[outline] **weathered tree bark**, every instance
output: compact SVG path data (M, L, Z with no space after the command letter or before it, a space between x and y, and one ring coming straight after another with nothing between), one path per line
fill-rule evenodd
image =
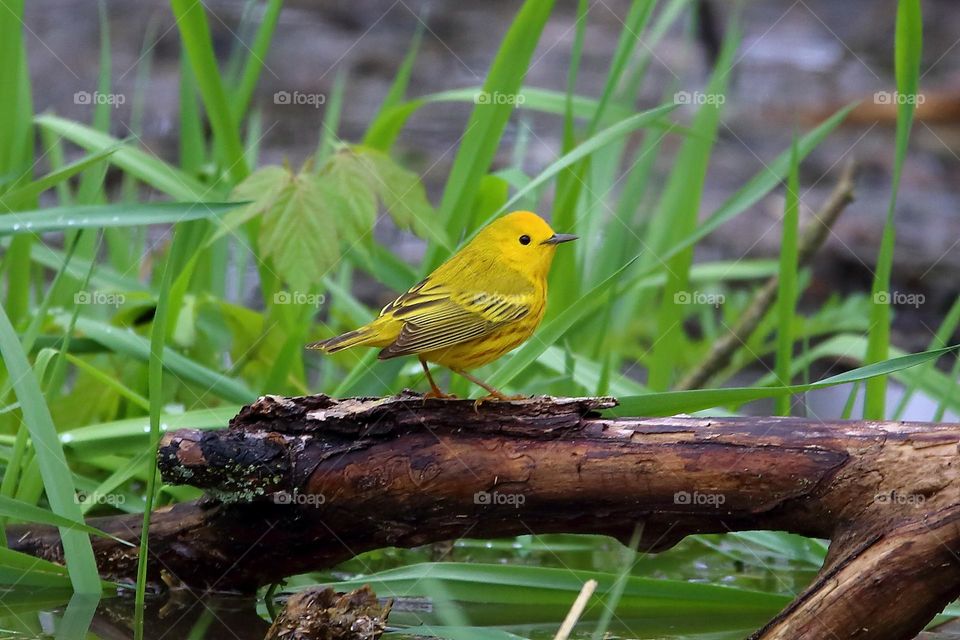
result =
M830 555L817 580L755 638L911 638L960 591L960 425L823 421L797 418L707 418L604 419L597 411L613 405L612 399L533 399L510 402L427 400L407 392L394 398L335 400L322 396L293 398L265 397L243 410L225 431L182 430L165 435L158 459L165 481L203 487L212 497L156 512L150 532L150 577L206 589L247 591L293 574L329 567L362 551L391 545L406 547L465 536L491 537L553 532L603 533L626 539L639 519L644 521L641 548L660 552L691 534L757 529L778 530L831 539ZM40 527L9 528L10 547L57 561L63 558L56 532ZM93 543L103 574L115 579L133 579L137 551L97 538ZM90 523L124 539L138 539L140 516L96 519Z

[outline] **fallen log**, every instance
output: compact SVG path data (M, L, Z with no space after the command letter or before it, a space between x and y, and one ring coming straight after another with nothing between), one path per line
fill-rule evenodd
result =
M181 430L164 435L158 461L165 482L201 486L211 497L198 502L180 504L155 512L150 532L150 578L210 590L248 591L290 575L326 568L366 550L388 546L408 547L465 536L487 538L532 533L601 533L627 540L637 521L644 521L641 550L663 551L691 534L751 530L778 530L831 539L829 556L816 581L754 637L759 638L912 638L960 591L960 425L889 422L829 422L800 418L602 418L599 412L616 404L610 398L538 398L506 402L428 400L407 391L397 397L336 400L323 396L288 398L266 396L239 412L226 431ZM9 547L56 561L63 560L56 531L33 526L8 528ZM114 579L131 580L135 575L137 552L105 538L93 542L102 573ZM139 538L140 516L92 519L91 524L129 541Z

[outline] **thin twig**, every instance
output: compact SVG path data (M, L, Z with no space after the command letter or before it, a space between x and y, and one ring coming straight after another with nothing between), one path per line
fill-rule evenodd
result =
M587 603L594 592L598 584L596 580L591 579L585 582L578 596L574 602L553 640L567 640L575 625L577 623L585 608Z
M762 320L776 302L779 285L779 276L774 274L754 295L752 301L731 330L716 342L703 362L678 383L677 390L686 390L700 388L729 364L735 352L747 342ZM851 158L845 164L838 182L823 207L803 229L798 248L798 266L805 266L826 240L831 228L848 204L853 201L854 177L857 163Z

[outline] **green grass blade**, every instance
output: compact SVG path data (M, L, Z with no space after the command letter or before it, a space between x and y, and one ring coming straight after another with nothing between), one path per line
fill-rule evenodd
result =
M0 308L0 349L7 372L12 381L22 411L24 426L29 430L34 446L48 500L54 513L80 524L84 522L80 509L74 498L73 479L48 408L37 380L5 311ZM100 593L101 587L96 564L89 538L81 532L61 530L61 537L69 573L74 590L81 593Z
M649 126L676 108L673 104L658 107L633 115L595 134L553 162L527 184L524 188L517 190L511 198L480 225L481 228L510 209L515 203L554 177L562 170L585 158L606 145L621 138L638 129Z
M957 402L958 398L957 390L960 385L960 358L957 358L954 363L949 375L949 386L942 394L932 419L935 422L941 422L947 408L951 402Z
M159 19L155 16L146 24L134 78L134 86L128 130L135 139L141 139L143 132L143 115L152 72ZM128 233L110 233L107 241L112 242L118 249L123 241L126 246L126 255L113 261L118 268L131 268L135 256L141 255L137 241ZM139 185L135 177L128 173L123 173L120 192L122 201L133 202L138 200Z
M363 139L364 145L387 152L391 149L401 128L392 126L388 120L393 109L401 104L408 88L414 64L418 55L426 22L418 20L413 38L406 54L383 101L368 128Z
M195 78L186 55L182 52L179 66L180 70L179 85L180 121L179 140L179 158L181 169L185 175L194 176L199 173L206 159L206 143L204 131L204 127L200 113Z
M79 259L75 257L71 260L67 260L67 253L45 244L37 244L32 247L31 258L34 263L57 272L65 264L65 272L75 279L83 278L86 273L91 267L91 261ZM90 281L97 289L108 291L132 291L147 292L148 288L138 280L128 275L122 275L108 265L104 264L93 263L93 270ZM3 238L0 238L1 247Z
M814 383L784 386L728 388L667 392L620 398L620 405L608 413L614 416L663 416L694 412L715 407L741 404L755 400L805 392L837 385L859 382L900 371L933 360L956 350L957 346L902 356L860 367Z
M775 369L781 385L789 385L793 344L793 334L792 329L797 297L799 198L799 160L797 154L797 140L793 137L791 165L787 188L782 234L777 305L778 322L777 333L777 348ZM776 415L789 415L791 406L790 396L781 396L776 399Z
M332 90L324 112L320 140L314 158L315 167L318 171L323 165L323 161L333 152L340 140L338 133L346 84L346 72L339 70L335 76Z
M486 381L495 388L505 386L534 362L550 346L556 344L567 330L603 304L609 304L613 293L617 292L617 285L623 286L619 277L626 272L633 263L629 262L587 292L575 303L562 311L539 331Z
M104 387L116 391L118 395L128 400L133 404L145 411L149 411L149 400L126 385L119 379L110 374L99 369L85 360L70 353L60 353L70 364L102 383Z
M268 0L265 7L262 21L257 31L245 61L238 86L233 96L233 122L241 123L244 119L258 81L273 38L283 4L283 0Z
M951 306L927 347L927 351L945 347L960 323L960 297L958 297ZM891 417L892 420L900 420L910 401L919 387L919 377L910 381L906 388ZM935 366L933 362L923 366L926 371L932 371Z
M562 618L585 581L593 579L598 582L595 598L606 603L616 585L618 574L605 572L559 568L473 563L446 562L417 564L384 571L329 585L342 592L368 584L379 594L387 596L430 596L439 586L450 600L504 605L522 603L523 607L556 611ZM756 613L774 611L788 602L791 596L677 580L657 579L631 576L625 581L620 610L631 618L665 615L667 609L673 614L731 615L734 611L741 615L751 610ZM591 607L592 618L598 616L601 608ZM424 577L433 578L429 585Z
M444 227L447 238L459 238L463 232L461 215L471 210L480 181L492 163L505 127L514 109L513 101L501 98L517 96L544 27L553 9L554 0L527 0L512 23L492 63L481 93L485 100L475 105L467 124L445 186L438 213L438 220ZM442 257L440 247L433 244L424 260L423 269L429 271L436 267Z
M24 2L19 0L4 5L5 11L0 11L0 51L3 55L0 61L3 72L0 76L0 130L0 178L5 181L2 189L9 187L15 188L30 177L34 163L33 128L29 118L33 108L25 44L22 39ZM3 261L3 268L7 271L6 312L11 322L18 325L28 312L30 300L30 272L29 255L34 238L24 236L14 240ZM15 203L15 208L36 206L35 200Z
M66 362L65 358L60 358L55 363L53 372L44 388L48 398L51 402L57 399L64 385ZM69 353L73 339L73 331L82 305L74 303L69 313L69 318L63 327L64 329L62 339L58 344L58 349L64 353ZM91 259L88 269L78 281L79 285L75 291L89 291L88 287L95 263ZM93 255L97 254L100 248L99 242L93 249ZM76 235L76 241L79 242L82 231L78 231Z
M144 609L146 588L149 530L157 483L157 451L161 434L160 419L164 401L162 381L163 381L165 346L167 334L167 325L170 319L169 295L174 271L187 258L184 254L188 244L183 233L174 232L170 250L165 262L150 336L148 372L150 440L146 462L147 481L145 506L142 523L138 561L135 600L135 637L140 640L144 637Z
M70 589L71 583L67 569L61 565L26 554L5 548L0 548L0 584L16 585L23 587L38 587Z
M555 201L551 215L551 222L554 227L570 232L576 232L577 208L583 189L586 185L583 177L588 171L589 161L585 158L563 169L557 174ZM567 75L567 88L563 126L562 147L563 155L569 154L576 146L575 123L573 104L586 29L589 4L584 0L577 4L576 28ZM577 273L577 248L561 252L555 256L550 275L549 282L561 283L561 287L554 287L556 303L562 307L578 297L581 281ZM598 121L598 115L606 103L601 101L591 120L587 135L592 134ZM610 76L615 72L612 68L608 75L608 85ZM522 162L517 162L518 167L522 170ZM623 34L630 28L625 25Z
M696 232L672 248L668 256L678 249L692 246L744 210L758 202L787 176L791 165L793 153L792 147L783 152L771 162L767 164L744 185L731 196L699 226ZM851 104L844 107L797 141L797 161L801 162L828 136L839 126L856 105Z
M644 256L644 264L650 264L658 259L667 261L665 267L669 275L660 303L657 316L657 338L652 347L648 384L655 390L663 390L670 386L674 372L674 363L682 343L682 324L685 308L680 301L689 281L689 272L693 258L693 247L688 248L665 260L662 253L674 240L696 231L700 202L708 166L720 120L722 100L708 100L697 112L692 127L696 135L687 137L677 157L650 228L650 257ZM725 37L724 46L705 91L708 96L723 96L740 38L735 18Z
M63 141L60 137L45 129L39 127L38 131L44 154L48 161L52 172L56 172L66 166L64 147ZM56 202L61 206L67 205L73 203L73 192L70 184L66 181L61 181L54 185L56 193Z
M214 134L214 138L220 150L220 159L224 164L223 168L234 184L241 182L249 173L239 131L220 77L204 5L198 0L171 0L171 4L184 47L186 51Z
M898 4L895 39L895 67L897 87L898 106L894 166L891 191L872 290L872 300L867 358L869 362L877 362L886 358L889 351L891 310L890 305L890 279L893 263L895 243L894 219L902 169L906 156L918 92L922 44L922 23L920 0L900 0ZM867 381L865 386L864 419L882 420L885 416L887 379L881 377Z
M803 368L820 359L825 359L830 362L849 361L866 362L867 345L868 341L867 336L859 334L841 333L823 341L796 358L794 364L794 375ZM916 385L917 389L942 403L945 408L960 414L960 398L953 394L957 378L950 373L942 373L934 366L920 366L915 368L901 370L891 374L900 382L909 386ZM774 384L775 380L771 374L763 377L757 382L758 386ZM891 345L890 352L893 357L900 357L908 355L902 350ZM954 360L955 369L958 360Z
M603 640L606 636L610 624L615 614L617 607L621 600L628 580L637 560L637 552L644 526L642 520L635 525L631 537L624 550L624 555L621 569L610 591L610 595L607 602L600 615L597 625L592 634L592 640Z
M49 189L56 187L78 173L109 157L118 147L108 148L88 155L78 160L53 171L42 177L7 193L0 197L0 209L13 209L16 202L35 200L40 194Z
M173 224L194 220L217 218L241 205L240 203L196 202L163 202L157 203L88 205L59 207L52 207L30 211L18 211L0 217L0 236L22 234L37 234L46 232L76 229L128 227L163 224Z
M110 149L116 149L109 158L110 163L131 174L142 181L173 198L181 200L202 200L214 197L222 197L226 194L205 185L186 173L156 157L132 146L122 144L120 140L79 123L52 115L44 115L34 118L37 125L51 132L55 133L88 150L94 152Z
M764 167L701 223L694 232L679 240L672 246L660 254L662 261L666 261L681 252L691 247L724 224L736 217L758 202L787 176L790 164L791 150L787 149ZM843 121L855 105L851 104L842 109L799 139L798 146L798 155L800 162L810 153ZM640 290L636 290L624 296L623 305L628 311L623 317L632 317L636 308L641 303ZM663 271L663 262L657 262L643 269L639 269L641 277Z
M232 402L247 404L259 397L242 382L212 370L181 354L167 347L163 356L164 366L169 372L183 381L199 385L205 395L211 395ZM149 362L150 347L149 341L129 330L118 328L90 318L80 317L76 323L76 328L83 336L93 339L115 353L144 362ZM69 317L63 314L54 318L59 325L64 326L69 322Z
M88 457L107 450L114 452L142 454L148 445L149 435L149 417L136 417L100 423L68 430L61 433L61 442L71 456ZM193 428L205 430L225 428L230 419L235 416L240 409L241 405L229 405L212 409L192 410L176 414L165 414L161 416L161 431L184 428Z
M449 102L475 103L477 95L482 91L482 87L470 87L433 93L395 105L378 115L377 119L371 123L365 138L371 140L377 145L391 144L403 128L409 118L421 108L426 106ZM529 87L525 87L519 92L518 109L528 110L563 116L566 110L566 93L553 90ZM598 102L591 98L578 95L573 97L573 112L576 118L583 120L589 119L596 110ZM630 115L632 110L624 109L616 105L611 105L608 110L612 117L622 118Z
M105 0L98 0L98 18L100 41L97 92L102 96L111 96L111 76L112 66L110 28ZM78 201L83 204L100 202L105 199L103 187L106 165L102 163L82 175L77 191ZM115 108L110 101L106 100L95 101L93 109L93 128L104 133L108 132L110 128L111 111Z
M29 76L24 74L26 68L25 51L23 37L23 16L25 0L12 0L4 5L4 11L0 12L0 62L0 114L0 122L4 123L0 130L0 176L9 176L20 175L23 170L30 166L25 163L26 157L25 148L28 144L31 129L29 119L33 107L30 103Z
M6 518L58 527L62 530L74 531L111 539L126 546L134 546L133 544L93 527L28 503L8 497L0 496L0 515Z
M407 627L384 634L384 638L404 638L409 636L431 638L441 638L445 640L528 640L524 637L501 629L486 627L457 626L441 625L418 625L411 627Z
M57 626L56 640L70 640L90 637L90 627L100 601L100 595L74 594L71 598Z
M617 89L621 84L623 74L629 60L640 43L641 37L652 14L655 4L655 0L633 0L619 37L617 45L608 72L603 90L596 109L591 117L587 130L591 134L606 114L608 105Z

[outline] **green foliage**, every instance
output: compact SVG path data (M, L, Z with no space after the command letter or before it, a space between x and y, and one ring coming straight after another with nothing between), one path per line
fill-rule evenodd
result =
M0 519L62 526L67 568L0 548L0 584L90 592L100 590L84 516L112 512L137 513L198 495L194 490L159 485L152 462L158 437L170 428L221 429L243 405L266 393L384 394L425 385L415 361L377 361L375 351L344 352L329 357L303 353L302 344L347 330L372 318L382 301L409 287L495 217L521 206L549 215L558 231L582 236L557 255L546 320L530 341L476 375L510 393L615 394L623 403L610 416L735 411L755 399L778 398L779 413L788 413L789 395L843 384L867 387L867 416L883 417L886 376L907 385L906 399L919 392L936 400L935 419L960 410L959 361L948 344L960 320L960 303L953 305L925 353L909 354L889 344L889 305L861 295L838 297L800 314L797 303L811 277L797 268L800 166L842 122L854 105L841 109L795 139L702 219L699 212L740 40L736 12L703 95L712 97L689 115L670 96L697 79L682 77L650 93L646 74L660 39L691 15L689 0L631 2L597 96L577 93L595 9L580 1L569 45L544 41L554 2L526 0L501 38L483 84L420 95L413 82L427 21L420 23L374 116L356 142L339 140L350 75L338 70L317 132L316 153L298 169L258 163L261 136L269 131L256 91L282 10L282 0L248 3L261 24L244 26L226 61L218 61L203 2L171 0L181 44L179 156L161 159L137 140L112 136L111 110L98 105L86 123L33 111L23 39L22 0L0 13L0 244L5 285L0 337L4 366L0 371ZM745 636L806 585L825 557L824 542L772 532L694 537L659 557L638 555L600 536L555 536L457 542L451 563L433 563L433 549L373 551L347 563L335 575L296 577L293 587L329 582L342 589L370 582L380 595L431 597L436 611L426 617L395 610L397 634L430 634L457 639L551 636L586 578L601 583L576 632L613 634ZM786 182L781 258L694 262L700 242L762 201ZM690 373L744 310L760 281L780 275L779 303L707 390L670 391L672 380ZM453 103L472 105L435 209L419 175L442 159L412 160L418 142L403 135L412 116L427 117ZM896 32L896 87L903 97L917 94L922 36L919 0L900 0ZM893 186L873 293L888 289L894 254L893 218L915 101L901 100L898 115ZM565 90L528 86L539 50L571 46ZM111 88L108 3L101 3L99 91ZM63 615L64 629L83 629L92 609L76 599ZM810 366L842 359L851 369L810 383ZM561 140L558 156L545 162L531 151L540 137ZM425 252L419 265L384 238L397 237ZM149 83L151 35L145 42L137 77ZM33 167L35 134L50 165ZM122 176L120 194L107 186L107 167ZM725 302L683 302L690 290ZM471 387L457 379L451 389L468 394ZM7 607L22 592L4 595Z
M308 291L314 288L341 259L341 248L360 243L369 244L369 235L377 219L379 201L400 228L415 229L419 235L437 237L429 231L434 214L417 175L401 166L380 150L358 146L344 146L331 155L316 172L308 162L296 175L288 167L270 166L258 170L237 186L232 194L235 199L253 201L229 217L221 234L228 233L256 217L260 218L256 239L262 256L269 259L282 280L300 291Z

